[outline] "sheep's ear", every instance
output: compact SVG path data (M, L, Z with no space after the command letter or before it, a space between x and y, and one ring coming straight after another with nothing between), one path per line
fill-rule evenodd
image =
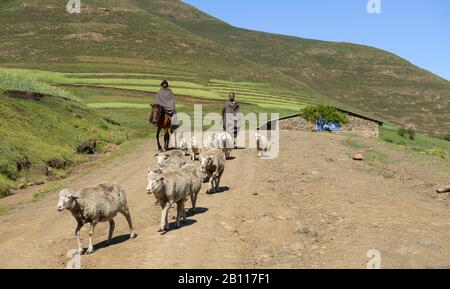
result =
M74 200L80 198L72 193L71 193L67 195L67 199L68 198L72 200Z

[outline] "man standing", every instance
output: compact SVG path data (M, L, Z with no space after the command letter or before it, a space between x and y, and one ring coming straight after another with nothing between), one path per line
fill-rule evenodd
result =
M236 139L238 135L240 128L240 104L236 101L234 92L229 92L229 99L226 101L222 110L223 129L231 135Z

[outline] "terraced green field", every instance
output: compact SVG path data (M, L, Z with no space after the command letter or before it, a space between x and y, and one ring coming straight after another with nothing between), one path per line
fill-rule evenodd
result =
M149 74L127 73L70 73L52 72L39 70L21 69L2 69L6 71L28 75L38 80L47 82L54 85L75 86L85 86L101 88L111 88L134 91L153 93L159 90L161 80L165 78L169 79L172 88L176 95L180 95L212 100L225 100L230 91L234 91L242 103L258 105L266 109L273 108L275 113L279 110L298 110L303 103L312 101L310 97L306 95L295 95L287 90L281 90L267 83L239 82L224 81L213 79L203 83L195 82L194 76L182 76L180 81L178 75ZM100 102L113 103L110 99L101 98L94 102ZM189 81L185 81L189 77L193 78ZM92 107L101 107L97 104ZM117 102L114 101L117 107Z
M155 94L159 89L161 80L168 79L177 98L177 111L193 114L194 104L203 103L203 113L220 112L222 107L222 103L226 100L230 91L234 91L242 105L242 113L256 112L278 113L282 115L298 112L306 104L312 100L306 95L296 95L289 91L275 87L268 83L226 81L214 79L203 81L197 79L195 74L167 72L165 69L157 70L153 73L75 73L54 72L41 70L25 69L0 68L1 71L23 75L62 88L78 98L89 107L118 120L122 124L133 129L135 137L146 137L155 132L148 122L149 106L153 101Z

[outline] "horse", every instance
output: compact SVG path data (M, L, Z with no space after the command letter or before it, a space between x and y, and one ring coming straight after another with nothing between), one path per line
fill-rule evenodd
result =
M170 135L169 131L171 128L171 120L169 115L158 105L151 105L152 108L150 116L150 122L157 127L157 132L156 139L157 137L158 150L161 151L162 147L159 140L160 133L163 128L164 132L164 150L168 150L169 148Z

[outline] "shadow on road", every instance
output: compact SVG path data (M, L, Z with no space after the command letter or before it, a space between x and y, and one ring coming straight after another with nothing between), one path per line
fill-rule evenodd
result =
M187 219L186 221L182 221L181 224L181 225L178 229L176 226L176 222L173 222L169 224L169 231L165 231L161 233L161 235L165 235L171 232L172 231L182 229L189 226L193 225L197 223L197 221L193 219Z
M210 192L206 194L208 195L212 195L224 193L229 191L231 189L227 186L223 187L220 187L218 192Z
M206 208L197 207L195 213L191 210L193 209L189 209L186 214L188 218L189 217L193 217L193 216L206 213L206 212L210 209Z
M95 245L94 246L94 250L97 251L104 248L111 246L117 245L127 241L130 240L130 236L129 234L126 234L114 237L113 237L110 244L108 244L106 240Z

